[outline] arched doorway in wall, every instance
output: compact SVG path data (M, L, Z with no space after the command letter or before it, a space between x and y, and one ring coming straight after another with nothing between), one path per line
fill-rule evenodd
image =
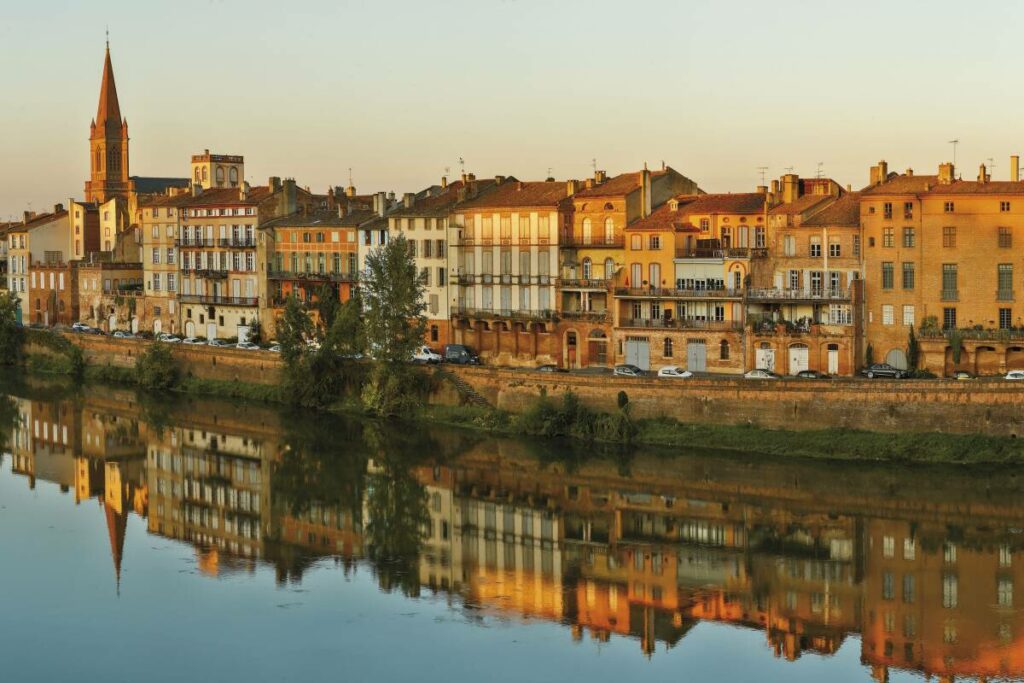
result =
M564 342L564 347L563 360L565 368L575 368L579 367L578 347L578 333L574 330L570 330L565 333Z
M831 375L837 375L839 372L839 345L834 343L827 344L827 373Z
M975 351L975 374L979 376L999 374L999 357L994 347L984 346L980 346Z
M162 330L162 320L157 319L153 321L153 332L154 336L161 334Z
M1020 347L1009 347L1006 352L1005 364L1007 371L1012 370L1024 370L1024 348Z
M108 317L108 332L114 332L117 328L117 316L113 314Z
M809 369L809 347L803 343L790 344L789 351L789 355L788 374L795 375L800 372Z
M131 330L133 334L138 333L139 329L139 321L137 317L132 317L131 322Z
M775 370L775 350L769 342L761 342L759 346L755 351L755 368L773 371Z
M185 324L185 333L186 337L195 337L195 321L188 320Z
M884 362L900 370L907 370L909 366L905 351L903 349L895 348L897 349L891 349L886 355Z
M604 331L599 329L595 329L590 332L588 336L587 365L608 365L608 338Z

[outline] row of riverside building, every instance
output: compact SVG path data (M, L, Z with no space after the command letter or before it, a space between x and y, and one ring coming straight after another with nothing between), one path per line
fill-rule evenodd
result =
M471 172L399 197L391 191L359 195L351 184L318 194L288 178L270 177L265 186L246 183L244 157L205 152L192 156L188 177L130 176L127 122L121 116L108 47L97 116L90 128L90 174L84 197L0 226L5 286L18 294L22 322L52 326L84 321L108 331L117 329L216 338L274 337L276 321L289 295L310 302L323 285L335 286L342 301L352 295L368 253L399 233L406 237L426 285L427 344L467 343L490 365L527 366L552 363L569 368L633 363L647 370L675 364L696 371L733 374L760 367L788 375L806 369L851 375L870 358L907 368L911 328L919 339L918 365L941 375L963 368L982 375L1024 368L1024 311L1014 302L1024 267L1013 233L1024 229L1024 188L1013 156L1009 181L994 181L982 165L975 180L964 180L948 162L933 176L890 172L884 160L871 168L868 186L856 192L830 179L787 174L752 192L711 194L670 166L568 181L525 181L508 175L477 179Z

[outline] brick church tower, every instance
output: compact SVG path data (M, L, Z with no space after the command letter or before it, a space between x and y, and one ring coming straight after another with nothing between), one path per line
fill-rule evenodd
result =
M103 203L114 197L127 199L133 189L129 176L129 142L127 122L121 116L108 43L106 51L97 115L91 125L90 140L90 178L85 184L85 201Z

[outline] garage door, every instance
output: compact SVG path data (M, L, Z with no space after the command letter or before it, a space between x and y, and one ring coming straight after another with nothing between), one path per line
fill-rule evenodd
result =
M794 375L802 371L809 369L809 350L807 346L802 344L798 344L790 347L789 352L789 374Z
M706 346L704 340L688 340L687 345L687 369L692 372L706 372Z
M770 348L760 348L756 350L755 359L756 368L774 371L775 365L775 356L774 349Z
M625 344L625 355L626 363L634 365L644 370L650 370L650 354L649 339L644 337L627 337Z

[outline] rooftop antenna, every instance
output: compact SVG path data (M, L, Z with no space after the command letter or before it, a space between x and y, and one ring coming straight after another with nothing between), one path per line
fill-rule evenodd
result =
M818 162L817 165L816 177L819 179L823 177L823 162Z
M596 176L597 168L597 163L596 158L592 158L592 168Z
M547 176L545 177L552 177L552 167L547 167Z
M348 183L350 187L353 186L353 182L352 169L350 166L348 169Z
M953 148L953 164L955 170L957 161L957 148L960 142L958 138L949 141L948 144L951 144Z
M768 166L760 166L756 168L760 174L761 186L766 186L766 174L769 168Z
M987 168L987 172L990 176L994 174L995 163L993 158L991 157L987 158L988 163Z
M790 174L793 172L794 168L793 166L788 166L790 167L785 167L784 171L788 174Z
M464 159L460 156L458 160L460 167L460 174L463 175L465 174L465 164Z
M106 41L106 47L109 52L109 25L106 25L105 29Z

